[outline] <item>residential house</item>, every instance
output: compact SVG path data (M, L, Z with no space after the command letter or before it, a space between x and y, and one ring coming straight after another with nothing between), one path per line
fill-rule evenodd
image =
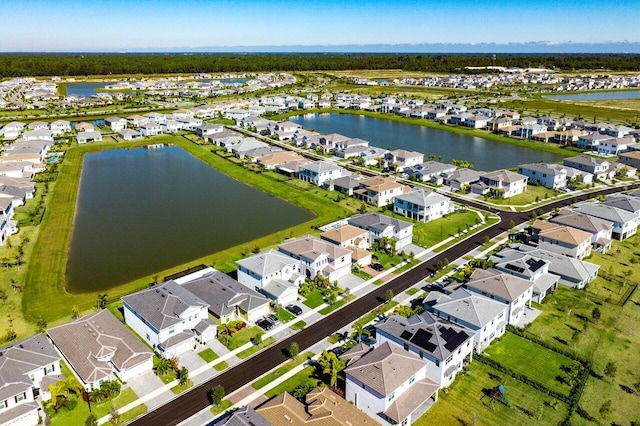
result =
M612 137L608 135L601 134L597 132L593 132L581 136L578 138L577 145L580 148L589 150L596 151L601 143L608 140L612 139Z
M140 132L136 130L127 128L123 128L117 132L118 136L124 140L128 141L131 140L139 139L142 137L141 132Z
M371 264L372 253L368 251L369 245L367 237L367 231L347 224L342 226L325 231L320 236L321 239L351 251L351 262L360 266L365 266Z
M139 115L132 115L126 118L128 125L135 128L139 128L140 126L149 122L149 118Z
M393 203L394 198L409 191L410 187L397 182L394 177L384 177L377 176L361 180L360 182L360 187L353 191L356 198L367 203L380 207Z
M47 330L47 334L55 346L68 363L87 391L99 388L102 382L117 379L127 381L141 374L153 371L153 353L109 311L105 309L95 313Z
M336 179L347 174L343 168L331 162L325 161L316 161L301 166L301 167L298 173L298 178L306 182L314 184L318 186L322 186L327 182L333 179Z
M226 323L237 320L253 323L270 313L269 300L251 288L240 283L228 275L218 271L213 271L195 279L180 284L186 289L209 305L208 309L210 313L218 323Z
M167 117L165 114L153 112L149 112L151 113L144 114L144 117L149 121L146 123L152 123L161 124L159 125L166 123L167 119Z
M77 133L77 143L80 144L94 142L101 142L102 140L102 135L100 132L96 131L92 131L86 130L88 131L84 131Z
M620 137L608 139L604 141L601 141L597 149L599 154L608 155L614 156L631 150L630 147L631 145L635 144L635 139L631 136L626 136L624 137Z
M456 170L449 172L443 172L441 176L443 180L443 184L451 187L451 189L455 191L459 191L464 190L468 188L473 184L479 182L481 173L467 168Z
M416 420L437 401L439 385L426 376L428 362L420 358L416 355L388 342L385 342L363 356L344 370L345 376L345 400L352 402L354 406L373 418L384 420L386 424L394 424L410 425Z
M236 261L238 266L237 275L240 283L265 295L279 304L284 305L294 302L297 298L299 285L304 281L304 277L300 272L300 261L275 250L271 249L267 251Z
M247 156L251 152L258 148L262 149L266 148L270 148L270 145L264 142L258 140L254 138L244 138L239 142L233 145L229 145L226 149L227 152L233 152L237 158L243 158ZM258 156L257 158L268 153L266 152Z
M71 126L69 121L63 120L56 120L50 124L50 129L53 133L55 136L60 135L66 133L70 133L71 131Z
M532 300L537 303L542 303L545 297L553 293L557 288L560 277L550 272L550 263L551 262L525 254L512 259L500 259L494 260L495 264L494 268L499 271L521 278L525 279L533 283Z
M619 156L618 162L619 162L625 165L630 166L636 169L640 169L640 151L630 151L632 152L622 153Z
M217 422L216 426L270 426L273 424L269 422L253 408L247 405L248 406L241 407L237 409L223 418L222 422Z
M568 209L561 209L559 214L549 219L550 222L560 225L568 226L591 234L591 243L594 250L602 253L606 253L610 250L611 246L613 226L612 222L584 214L578 213Z
M401 170L407 167L411 167L423 163L424 159L424 154L419 152L413 151L409 151L398 149L386 153L384 157L388 167L391 167L395 165L397 170Z
M49 141L54 141L54 134L50 129L37 128L39 129L23 132L21 140L30 141L44 140Z
M174 281L168 281L162 284L122 297L125 323L135 331L140 337L161 354L164 358L171 358L192 349L195 343L195 335L194 330L199 323L203 321L207 322L209 305L201 299ZM215 337L215 333L210 337Z
M90 131L94 131L94 125L90 123L84 122L80 122L75 124L74 128L77 133Z
M414 179L423 182L430 181L440 186L444 180L442 174L449 173L456 171L456 166L450 164L446 164L436 161L429 161L413 166L404 168L404 172Z
M362 180L362 176L355 174L349 174L351 175L344 176L325 182L323 186L327 189L331 191L337 191L347 195L352 196L355 190L359 188Z
M196 127L196 134L198 137L205 138L212 135L223 132L225 127L222 125L204 124Z
M609 161L584 155L563 159L563 165L577 169L583 172L589 173L595 176L596 179L610 179L614 177L615 171L611 169Z
M286 240L278 246L278 250L282 253L292 258L300 261L299 270L301 274L310 279L318 275L328 278L331 283L347 275L351 272L351 251L336 245L309 235L298 238L293 238Z
M319 144L325 151L329 151L335 149L337 144L342 143L350 139L349 137L335 133L331 133L333 134L324 135L319 138ZM311 146L312 150L318 148L312 144Z
M476 269L472 274L468 282L462 286L474 292L498 301L507 305L508 309L507 322L512 325L517 325L521 319L528 304L530 305L533 292L534 283L528 280L504 273L496 269L491 268L486 270L480 269Z
M152 136L159 135L163 133L163 128L161 123L149 120L147 123L140 125L139 130L142 136Z
M507 127L509 127L513 125L513 121L511 118L505 117L501 117L499 118L495 118L487 122L487 126L491 131L496 132Z
M14 122L6 123L2 129L2 133L4 137L4 140L14 140L18 138L24 130L26 123L18 122Z
M40 405L36 400L39 395L45 400L52 398L47 387L64 377L61 372L60 357L43 333L39 333L34 336L0 348L0 425L33 426L40 423Z
M537 183L547 188L554 189L564 188L567 183L567 172L564 167L556 165L543 163L532 163L530 164L524 164L519 166L518 173L528 178L528 182Z
M112 131L117 132L127 127L127 120L123 118L117 117L110 117L104 119L106 125L111 128Z
M591 254L591 242L592 234L578 229L537 219L532 225L533 235L538 243L538 247L545 250L575 258L582 259Z
M203 123L202 119L194 117L187 117L183 118L179 118L174 121L178 122L183 130L193 131L197 131L197 128L203 125Z
M423 312L407 318L396 315L391 316L376 325L376 347L387 344L391 344L401 348L415 355L420 359L427 361L425 376L444 388L448 387L453 381L457 373L462 370L465 364L471 362L474 346L474 332L463 327L438 317L429 312Z
M454 205L450 198L432 191L420 188L414 188L408 193L396 196L394 202L394 212L404 216L424 223L441 217L454 211Z
M602 204L622 209L640 216L640 201L635 197L629 195L623 194L611 194L606 197L602 202Z
M523 125L518 126L514 136L524 139L530 139L536 135L547 131L547 126L540 124L523 124Z
M414 224L377 213L365 213L354 215L347 220L348 224L368 231L367 238L369 245L375 242L379 242L381 238L385 237L395 242L395 249L399 251L411 244L413 233L413 225Z
M492 341L500 337L505 333L507 321L507 307L502 303L484 296L479 295L462 288L459 288L449 295L438 292L431 292L424 300L424 309L438 317L462 326L474 332L474 348L477 352L481 352L489 346Z
M573 208L574 211L608 221L613 223L612 238L623 241L636 233L640 218L638 214L613 206L600 203L585 202L576 204Z
M175 133L183 129L182 124L172 119L168 119L165 123L161 124L162 133Z
M300 402L287 392L277 395L259 406L256 410L270 425L285 426L304 426L308 425L327 426L378 426L377 422L326 387L319 387L309 392L305 397L305 403Z
M480 175L480 182L486 185L493 194L502 198L508 198L522 193L526 191L528 177L511 171L502 169L486 173Z
M476 129L482 129L487 127L490 120L490 118L486 116L480 114L476 114L469 117L466 117L464 121L464 125Z
M276 168L277 166L293 161L300 161L305 159L297 153L290 151L282 151L265 155L257 158L257 163L261 166L267 170L271 170Z

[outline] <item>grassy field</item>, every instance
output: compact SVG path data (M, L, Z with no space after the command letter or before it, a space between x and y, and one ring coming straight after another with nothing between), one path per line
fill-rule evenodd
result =
M266 392L264 395L270 398L283 392L292 392L296 387L308 385L318 386L321 380L313 377L314 371L315 370L313 366L309 366L277 386Z
M252 386L255 390L260 389L288 372L297 366L305 362L310 358L314 356L313 352L304 352L306 353L300 354L296 360L292 360L286 363L274 371L255 381Z
M237 354L238 358L242 359L246 358L263 349L275 343L276 341L274 337L268 337L260 342L259 344L251 346L247 349Z
M87 404L78 397L77 405L73 410L60 412L52 418L51 426L56 426L79 425L83 424L90 413ZM92 404L91 408L93 413L99 418L108 415L110 410L113 405L117 407L122 407L138 399L137 395L130 387L121 391L120 395L109 401L98 404ZM134 409L136 414L132 418L145 412L147 407L142 404Z
M527 185L526 192L507 198L488 198L487 201L493 204L502 205L512 205L516 206L539 202L547 199L558 194L559 193L555 191L542 186Z
M445 239L458 233L459 230L465 230L467 226L474 226L480 219L477 213L473 211L468 210L466 211L454 212L442 218L436 219L426 223L414 223L413 238L416 245L427 248L440 242Z
M580 368L580 364L573 360L518 336L507 332L499 342L494 343L486 350L486 354L499 363L543 385L547 388L562 394L568 395L571 389L570 385L558 381L556 377L563 377L563 368L568 366Z
M417 426L438 425L493 425L497 426L512 425L559 424L567 415L567 406L559 402L556 410L549 405L553 401L550 397L521 382L507 376L488 366L474 361L470 366L468 375L458 377L447 393L439 392L439 400L429 411L413 424ZM495 401L492 406L489 397L482 398L484 389L490 389L501 384L505 386L507 400L511 405L510 409L499 401Z
M215 360L220 357L211 349L209 348L205 349L197 354L207 363L209 363Z
M48 202L48 207L32 254L27 250L25 258L27 263L26 274L23 279L17 272L14 279L23 282L22 307L27 320L33 322L42 317L50 322L68 319L74 306L81 312L87 312L91 310L96 300L97 293L71 294L65 290L65 267L84 153L101 150L140 146L150 143L170 143L178 145L201 160L236 179L240 180L270 194L280 197L314 212L317 216L313 220L259 239L250 243L250 247L257 246L263 249L279 243L289 236L307 233L316 226L354 213L359 205L353 200L329 201L328 192L321 189L300 188L287 186L256 173L251 173L212 153L210 147L193 144L181 137L162 136L135 143L107 143L75 146L68 150L61 166L58 180ZM235 261L247 253L247 245L243 244L190 262L195 263L214 264L219 270L228 271L235 269ZM153 277L149 276L113 288L108 291L111 300L128 293L146 287ZM160 277L186 269L184 264L157 273ZM21 328L15 327L19 335L31 334L27 325ZM3 276L0 280L5 287L11 278ZM0 321L7 322L4 316Z

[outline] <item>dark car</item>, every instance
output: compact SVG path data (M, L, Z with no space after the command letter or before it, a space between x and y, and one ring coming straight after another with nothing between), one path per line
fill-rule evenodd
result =
M270 314L265 318L273 324L276 325L280 323L280 322L276 315L274 314Z
M372 263L370 266L372 269L378 272L380 272L384 270L384 266L379 263Z
M342 346L338 346L330 350L332 352L337 356L339 356L345 353L347 350L346 348Z
M299 306L291 304L289 305L287 305L285 309L293 314L297 316L303 313L302 309Z
M261 319L257 321L257 325L264 330L270 330L272 327L273 329L273 324L269 321L265 319Z

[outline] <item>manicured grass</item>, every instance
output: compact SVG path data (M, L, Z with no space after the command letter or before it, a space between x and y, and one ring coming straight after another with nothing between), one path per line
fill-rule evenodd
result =
M298 373L277 386L266 392L265 395L269 398L284 392L292 392L296 387L300 386L311 385L315 387L322 381L312 377L314 370L314 366L308 366Z
M295 331L302 329L307 325L307 323L301 320L302 321L298 321L291 326L290 328Z
M444 217L425 223L415 222L413 232L413 240L415 244L426 248L434 245L451 236L458 233L458 230L465 230L467 226L474 226L480 218L474 211L467 210L467 211L454 212Z
M385 251L379 250L374 253L372 261L379 263L383 266L385 270L390 268L399 264L403 261L402 257L398 254L394 254L393 256L388 255Z
M294 315L285 309L283 308L279 308L276 313L277 318L283 323L286 323L296 318L295 315Z
M419 292L420 290L417 288L411 288L407 290L406 289L406 293L411 296L412 296Z
M252 341L255 337L259 335L263 335L265 333L258 327L252 327L248 328L245 328L233 334L227 347L230 350L234 350Z
M369 323L375 319L379 315L389 310L394 308L398 303L394 300L390 300L385 303L375 310L367 314L353 323L358 324L363 326Z
M260 389L278 378L282 376L291 370L295 367L305 362L310 358L314 356L313 352L308 351L302 354L300 354L296 360L290 360L285 364L274 371L266 375L255 381L252 385L253 388L257 390Z
M178 136L158 136L135 142L90 144L72 147L68 150L60 167L60 174L44 217L37 243L31 256L25 257L28 267L24 282L22 304L26 319L33 322L42 316L51 321L60 318L69 318L72 305L76 306L81 312L90 310L95 302L97 293L78 294L70 295L65 288L65 267L83 158L86 153L110 149L141 146L151 143L171 143L179 146L213 167L230 176L271 194L313 211L317 215L314 220L205 257L192 260L190 264L198 263L211 264L224 271L235 269L234 261L242 257L247 245L266 248L279 243L287 236L308 233L310 228L351 214L357 210L357 202L349 199L336 202L325 197L326 191L321 189L303 190L279 183L255 173L251 173L212 153L209 146L196 145ZM146 287L153 277L149 276L109 289L107 293L114 298ZM161 277L185 269L185 264L156 273Z
M469 368L469 375L460 375L447 392L439 391L439 401L413 424L417 426L438 425L470 425L474 424L492 426L515 425L560 424L567 414L567 406L559 401L557 411L547 405L553 400L549 396L486 365L473 361ZM484 395L483 390L493 388L502 383L506 391L505 395L512 408L507 407L500 401L495 401L492 405L489 397L480 398ZM534 414L533 418L526 414L523 409Z
M495 342L486 350L486 354L493 360L543 385L549 389L565 395L569 394L571 387L567 384L560 382L555 378L566 376L560 368L565 367L580 367L579 363L573 360L514 334L507 332L499 342Z
M211 407L210 412L215 416L216 416L222 413L234 405L233 404L230 400L226 400L221 401L223 402L217 407Z
M220 357L211 349L209 348L205 349L197 354L207 363L209 363Z
M358 271L354 273L352 271L353 275L354 275L366 281L367 281L372 278L372 276L362 270L358 270Z
M512 205L516 206L529 204L543 201L558 194L556 191L542 186L538 186L528 185L525 192L508 198L488 198L487 201L494 204L501 205ZM570 196L565 194L566 197Z
M419 260L415 259L414 260L409 262L395 270L394 273L395 274L399 274L404 272L410 269L419 263Z
M350 301L355 299L355 296L350 294L344 298L318 311L322 315L326 315L343 306Z
M171 391L175 394L179 394L185 391L190 388L194 385L193 381L190 379L183 385L179 384L171 388Z
M322 290L316 289L307 295L306 299L302 302L303 304L312 309L313 309L321 305L325 302Z
M148 408L145 404L140 404L120 415L120 424L125 424L147 412Z
M242 359L246 358L255 353L272 344L276 342L275 337L268 337L260 342L258 345L254 345L251 347L237 354L238 358Z
M223 361L219 363L214 365L213 368L217 371L223 371L229 368L229 364L225 361Z
M87 403L78 397L76 407L70 411L61 411L52 418L52 426L82 425L90 414ZM123 407L139 398L131 388L125 388L115 399L98 404L93 403L91 406L92 412L99 418L108 415L113 404L117 407ZM146 406L143 410L146 411Z

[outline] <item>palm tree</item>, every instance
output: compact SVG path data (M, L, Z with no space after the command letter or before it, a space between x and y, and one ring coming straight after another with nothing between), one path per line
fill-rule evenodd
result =
M318 364L323 368L322 373L329 375L330 379L329 385L332 389L336 388L338 373L345 367L345 362L339 359L334 352L329 352L324 350L321 356L318 360Z
M353 324L353 330L352 337L355 338L356 342L359 342L362 335L370 336L370 334L371 334L369 330L365 328L364 324L357 322Z
M61 380L54 384L50 384L48 388L51 396L51 400L47 403L47 407L52 408L56 414L59 407L58 401L59 397L63 397L66 400L68 396L65 381Z

